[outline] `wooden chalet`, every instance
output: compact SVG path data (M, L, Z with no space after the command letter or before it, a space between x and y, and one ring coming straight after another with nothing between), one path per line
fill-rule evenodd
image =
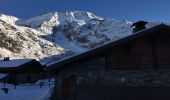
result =
M53 94L52 99L55 100L117 100L170 100L170 95L168 94L170 91L170 31L170 26L163 24L162 24L146 29L142 28L131 35L116 41L114 41L100 47L95 48L86 52L69 57L59 61L57 61L47 65L48 70L56 77L56 83ZM138 24L141 24L141 22L133 24L138 30ZM142 22L143 25L147 24Z
M33 82L37 81L36 78L38 78L41 74L42 73L44 72L44 68L43 67L37 60L33 59L14 59L10 60L9 58L4 58L4 60L1 60L0 63L0 73L2 73L6 75L6 76L1 78L0 81L2 82L16 84L28 82Z

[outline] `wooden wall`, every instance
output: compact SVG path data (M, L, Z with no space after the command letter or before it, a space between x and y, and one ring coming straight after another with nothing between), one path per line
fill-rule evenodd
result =
M122 44L113 48L107 53L105 57L106 59L106 68L109 69L128 69L135 68L133 69L144 68L152 68L156 69L162 67L170 68L170 34L168 31L164 30L164 31L153 33L153 35L143 36L130 41Z
M155 42L156 46L155 50L156 48L156 53L158 66L166 67L170 66L170 33L168 31L164 30L162 33L157 36L155 40L157 40Z

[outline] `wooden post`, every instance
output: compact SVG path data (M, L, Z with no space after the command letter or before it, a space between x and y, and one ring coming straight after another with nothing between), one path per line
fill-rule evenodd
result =
M63 80L63 87L64 91L63 89L64 95L63 93L64 99L69 99L73 100L70 98L74 98L76 94L76 75L72 75L68 77Z
M48 82L50 83L48 84L50 89L50 84L51 80L50 76Z
M14 89L16 89L16 74L14 74L13 83L14 81L13 85L14 83Z
M15 90L16 88L16 83L15 85Z
M43 82L40 82L40 89L43 85Z
M50 76L48 80L50 83L51 79Z

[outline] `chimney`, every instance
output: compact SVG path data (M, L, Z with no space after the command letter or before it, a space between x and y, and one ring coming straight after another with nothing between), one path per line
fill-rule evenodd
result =
M9 61L10 60L9 57L4 57L4 61Z
M134 33L147 28L146 27L145 25L149 22L143 21L139 21L135 23L131 26L133 29L133 31Z

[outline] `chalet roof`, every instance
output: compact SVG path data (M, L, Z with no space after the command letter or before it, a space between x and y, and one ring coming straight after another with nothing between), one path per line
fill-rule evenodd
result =
M32 61L34 59L15 59L7 61L1 60L0 61L0 68L9 67L18 67L24 64Z
M0 61L0 73L35 73L44 71L43 68L44 70L44 66L40 64L37 60L33 59L14 59L12 60L7 61L1 60Z
M95 56L97 56L104 53L107 50L117 45L119 45L123 43L125 43L129 41L137 38L144 35L148 35L152 33L156 32L164 28L169 29L170 31L170 26L163 24L162 24L146 29L144 29L135 33L132 35L128 36L124 38L118 39L120 40L113 41L109 43L99 47L95 48L83 53L79 54L78 54L71 56L65 58L51 63L47 65L47 69L50 71L54 71L59 70L65 66L63 65L65 65L69 64L73 62L77 62L85 60L89 60L87 59Z

